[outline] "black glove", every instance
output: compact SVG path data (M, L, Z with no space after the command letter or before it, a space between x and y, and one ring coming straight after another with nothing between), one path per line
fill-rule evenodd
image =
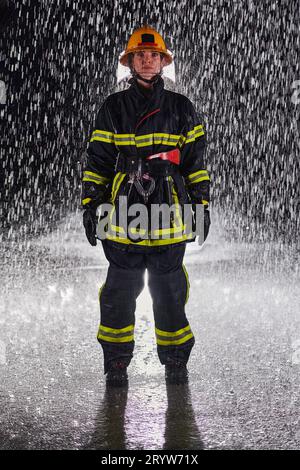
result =
M210 216L209 209L204 207L203 223L204 223L203 237L203 242L205 241L208 235L211 222L210 220ZM193 214L193 232L195 232L197 227L196 226L196 204L192 204Z
M83 216L83 223L85 230L86 236L89 242L92 246L96 246L97 244L96 231L97 225L97 221L96 210L94 209L88 208L84 211Z
M210 216L209 210L206 207L204 210L204 240L202 241L205 241L208 235L210 226L211 225Z

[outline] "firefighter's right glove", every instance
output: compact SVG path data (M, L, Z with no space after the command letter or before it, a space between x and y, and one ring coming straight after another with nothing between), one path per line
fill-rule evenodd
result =
M84 212L83 213L83 223L85 230L86 236L89 242L92 246L96 246L97 244L96 232L97 224L97 219L96 210L91 208L86 208Z

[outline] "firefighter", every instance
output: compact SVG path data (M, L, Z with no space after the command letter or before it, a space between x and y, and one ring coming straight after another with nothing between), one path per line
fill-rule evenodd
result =
M185 306L189 293L189 278L183 262L187 242L195 240L195 234L187 232L181 211L171 212L169 223L161 225L139 225L130 229L128 219L126 227L121 220L121 212L126 200L126 216L134 203L141 203L148 209L156 208L163 204L204 209L204 240L207 236L210 223L208 206L210 178L204 164L206 137L203 124L199 119L192 103L187 97L164 89L164 82L161 76L163 68L173 61L161 35L148 25L134 31L120 60L122 65L129 67L132 75L129 88L111 95L105 100L98 114L87 152L88 156L83 176L83 222L87 238L93 247L100 237L104 252L109 264L106 280L99 292L100 312L100 324L98 332L98 340L102 347L104 356L104 371L107 385L120 386L127 384L127 368L133 356L136 300L144 286L144 273L148 271L148 285L153 303L157 349L160 362L165 366L165 376L167 383L186 383L188 379L187 363L195 340L185 312ZM111 204L112 212L101 215L106 221L104 238L97 231L97 207L104 207L105 203Z

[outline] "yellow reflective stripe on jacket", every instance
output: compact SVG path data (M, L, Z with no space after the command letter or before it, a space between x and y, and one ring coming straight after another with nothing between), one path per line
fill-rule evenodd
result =
M135 134L114 134L114 133L101 130L95 130L92 134L90 142L99 141L107 143L115 144L117 146L129 146L127 145L135 146L139 148L142 147L151 146L154 144L161 144L171 146L175 146L178 144L182 145L182 144L185 139L182 135L178 135L166 133L155 133L143 135L136 136Z
M187 132L187 136L190 136L198 132L200 132L204 134L204 129L202 124L195 126L193 129Z
M125 231L123 227L117 226L113 224L110 224L110 226L111 230L117 233L125 234Z
M134 134L114 134L114 133L102 130L95 130L92 134L90 142L99 141L106 143L116 144L117 146L128 145L133 145L139 147L162 143L166 145L175 146L178 144L182 145L184 141L186 143L195 141L195 139L205 134L203 125L198 125L191 130L187 132L187 137L184 137L181 135L165 133L155 133L137 136Z
M210 178L208 174L207 170L200 170L198 171L193 173L189 175L185 178L187 184L193 184L206 180L210 181Z
M124 145L135 145L135 134L114 134L114 142L117 146Z
M134 234L138 234L145 235L146 233L146 229L139 228L135 227L128 227L128 232Z
M101 184L105 185L109 183L110 179L106 177L100 175L96 173L89 171L84 171L83 178L82 182L83 181L88 182L93 182L97 184Z
M145 246L150 246L148 247L156 246L171 245L169 244L179 243L194 238L194 235L191 233L187 234L183 234L181 237L177 237L165 239L148 239L137 242L133 242L133 241L125 237L119 236L117 236L108 232L106 234L106 238L112 241L123 244L127 245L131 244Z
M156 236L155 237L167 235L178 234L184 234L186 227L186 225L182 225L182 227L173 227L161 229L155 229L148 232L149 234L149 239L154 240L150 237L152 236ZM128 227L128 233L134 235L138 235L145 236L148 230L141 228L132 227ZM117 226L111 223L110 226L111 232L112 232L124 235L119 237L125 240L126 238L126 233L123 227ZM148 236L145 240L146 241L148 240Z
M187 341L193 337L193 334L191 330L190 325L186 326L186 327L181 329L174 332L169 332L161 330L160 330L156 328L155 329L157 344L166 346L169 345L176 345L185 343Z
M196 125L192 130L187 133L187 138L185 142L185 143L189 143L195 141L195 139L205 134L203 125Z
M108 143L113 143L114 141L114 134L111 132L106 131L102 130L94 130L91 137L90 142L96 141L100 141Z
M199 170L193 173L189 174L187 178L190 179L192 179L199 176L200 175L204 175L202 174L208 175L208 174L207 170Z
M202 176L195 179L188 184L193 184L203 181L208 180L206 181L210 181L210 179L208 175L204 176Z
M185 229L186 229L186 225L182 225L182 227L175 227L160 229L156 229L150 232L154 235L156 236L161 235L165 235L177 233L184 233Z
M172 146L176 146L179 141L180 137L180 135L169 134L163 133L152 133L154 134L150 134L141 136L137 136L135 137L136 145L138 148L148 146L155 144L162 144Z
M154 241L155 239L151 238L152 235L156 237L175 234L180 234L185 235L186 224L181 227L175 227L160 229L155 229L149 232L149 238L145 239L144 241L148 242L148 240ZM116 234L120 234L118 239L127 240L126 235L124 228L116 225L110 224L110 230ZM128 233L134 235L139 235L144 236L148 232L144 229L138 229L134 227L132 228L128 227ZM109 235L106 236L110 239Z
M113 205L113 207L110 213L109 218L109 230L115 232L125 233L123 228L121 227L115 226L113 223L113 215L115 211L115 207L114 203L120 186L122 182L126 175L125 173L118 172L115 176L112 184L111 197L111 202ZM107 239L108 238L108 234L106 234Z
M128 326L124 328L119 328L121 329L107 327L101 324L100 324L97 338L109 342L120 343L133 341L134 337L134 326L133 324Z
M116 197L120 186L122 182L126 175L126 173L124 173L118 172L114 178L112 186L112 192L111 190L112 198L112 203L114 203Z
M90 198L86 198L82 200L82 204L83 206L87 204L93 200Z
M82 181L85 182L92 182L96 184L101 185L99 184L105 185L106 183L100 181L93 178L83 177Z

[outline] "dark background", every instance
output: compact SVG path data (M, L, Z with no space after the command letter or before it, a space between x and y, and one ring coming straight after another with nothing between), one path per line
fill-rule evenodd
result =
M256 240L295 240L299 231L299 137L297 130L299 107L292 103L292 82L300 79L299 62L299 4L297 0L287 1L168 1L68 1L0 0L0 77L7 85L7 103L0 106L1 131L0 166L0 218L2 239L30 236L45 230L51 230L63 215L79 208L81 171L88 140L98 108L105 97L116 89L116 70L119 56L134 28L146 22L160 31L175 56L178 91L189 96L205 119L209 141L207 159L212 178L212 208L221 215L221 221L229 237Z

